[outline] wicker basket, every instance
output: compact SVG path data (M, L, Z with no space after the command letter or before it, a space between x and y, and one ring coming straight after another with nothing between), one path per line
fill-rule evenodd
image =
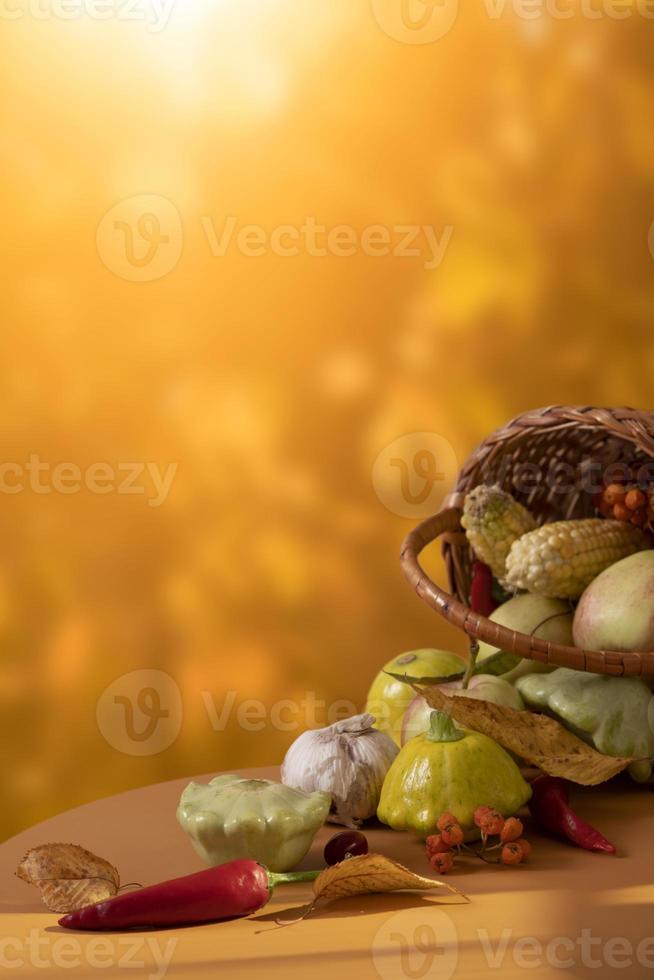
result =
M472 564L472 554L460 525L461 507L466 493L480 483L498 483L528 507L539 522L593 516L592 494L610 466L639 461L654 467L654 413L625 408L607 409L553 406L520 415L486 438L473 453L460 472L454 492L447 498L445 509L420 524L404 540L401 552L402 569L421 599L473 638L527 658L552 665L611 675L654 675L654 652L631 652L591 651L559 645L502 627L471 610L468 605ZM440 536L451 589L451 593L440 588L425 573L417 560L420 552Z

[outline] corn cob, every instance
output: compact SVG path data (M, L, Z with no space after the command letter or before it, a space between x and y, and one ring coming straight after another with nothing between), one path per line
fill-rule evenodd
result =
M488 565L496 578L502 581L506 573L506 559L513 543L522 535L536 527L536 521L526 508L498 486L479 485L465 496L461 523L466 531L468 541L478 559Z
M610 565L646 546L643 532L637 527L620 521L592 518L548 523L520 537L511 547L506 563L505 585L514 590L525 590L545 597L577 599L597 575Z

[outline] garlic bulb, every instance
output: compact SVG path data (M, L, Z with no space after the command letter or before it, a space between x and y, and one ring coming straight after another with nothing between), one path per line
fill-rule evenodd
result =
M310 792L321 791L329 793L332 798L332 809L328 818L331 822L353 827L375 814L385 776L399 749L387 734L372 728L376 718L369 714L361 714L334 724L324 729L306 731L300 735L288 750L281 768L282 782L288 786Z

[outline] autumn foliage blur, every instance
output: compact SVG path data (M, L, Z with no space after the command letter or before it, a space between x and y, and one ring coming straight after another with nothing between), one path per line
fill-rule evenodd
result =
M329 705L342 697L362 706L373 673L399 651L429 644L465 651L465 640L419 602L400 577L399 540L419 517L399 516L379 501L371 474L378 454L407 432L437 433L461 463L481 437L519 411L549 402L649 406L654 357L650 323L654 289L648 234L654 215L654 162L652 24L635 13L627 19L489 17L483 2L468 4L447 36L427 45L403 44L380 29L369 4L179 0L168 24L157 34L140 22L1 18L3 331L0 340L1 459L23 464L33 453L53 464L139 461L178 465L171 491L160 507L150 507L144 494L0 493L0 703L5 835L83 801L156 780L278 762L298 730L246 731L233 713L216 732L206 710L208 697L219 710L229 691L267 706L313 693ZM325 225L453 227L441 264L427 270L423 256L338 255L212 254L202 217L221 228L227 215L269 229L314 218ZM115 202L140 194L163 195L182 215L184 247L176 267L155 282L130 282L108 270L95 245L98 223ZM115 677L143 667L167 671L180 688L185 713L178 739L165 750L143 758L116 751L97 729L96 702Z

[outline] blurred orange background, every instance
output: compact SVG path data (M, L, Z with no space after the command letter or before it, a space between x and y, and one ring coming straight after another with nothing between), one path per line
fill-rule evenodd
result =
M324 723L341 698L361 709L374 672L399 651L429 645L465 650L465 640L414 597L398 570L399 541L426 511L437 509L457 468L485 434L524 409L550 403L649 405L654 352L650 326L654 281L648 234L654 216L651 27L639 4L620 4L623 20L570 1L571 17L525 17L509 3L432 6L419 0L372 0L353 4L294 0L141 0L129 18L122 4L72 3L14 0L1 13L3 298L1 413L0 686L4 782L3 836L84 801L167 778L278 762L305 723ZM434 448L439 474L426 499L413 463L423 443ZM306 222L325 227L312 243ZM309 720L306 702L324 702ZM128 715L138 736L125 739ZM147 734L162 718L162 736Z

